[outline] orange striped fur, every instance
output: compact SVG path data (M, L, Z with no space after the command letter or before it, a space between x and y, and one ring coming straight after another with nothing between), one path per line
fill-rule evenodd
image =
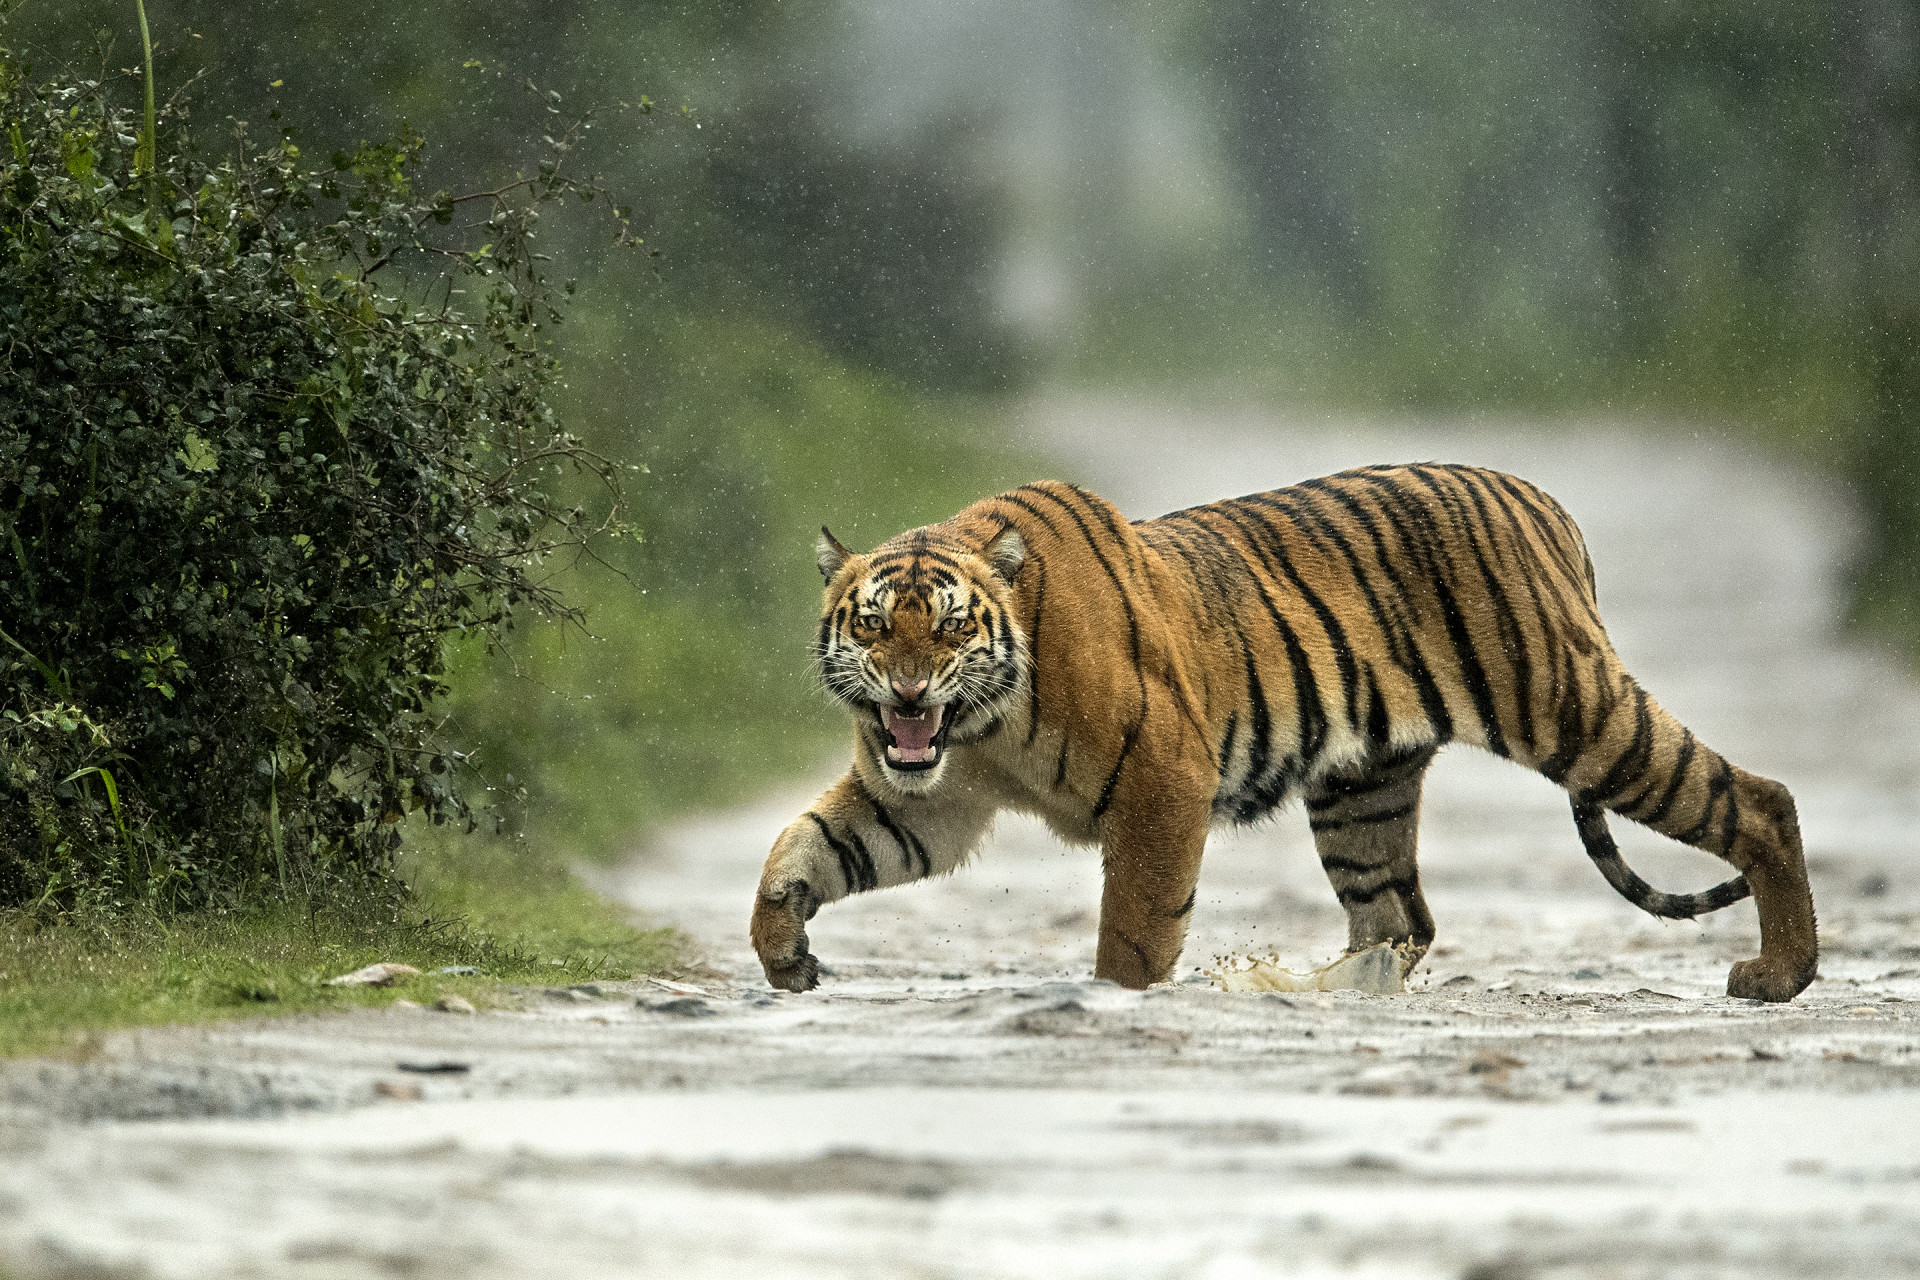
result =
M1364 468L1131 524L1107 501L1072 485L1045 481L976 503L942 524L909 531L862 556L823 533L818 550L828 587L815 649L828 690L854 713L853 769L779 836L761 879L750 935L773 985L803 991L818 982L804 927L819 906L849 894L955 870L1003 808L1038 814L1065 840L1101 846L1105 876L1095 974L1137 988L1169 977L1182 947L1208 828L1256 821L1293 798L1304 800L1323 864L1349 919L1350 949L1390 940L1423 953L1435 935L1414 861L1421 780L1435 750L1452 741L1478 746L1535 769L1568 790L1587 852L1618 891L1654 914L1689 917L1753 893L1760 917L1761 955L1732 967L1730 995L1791 1000L1816 974L1814 917L1792 799L1785 787L1730 765L1648 697L1617 659L1598 615L1591 564L1580 532L1558 503L1523 480L1481 468L1433 464ZM1606 829L1608 809L1728 860L1741 876L1701 895L1658 894L1624 866Z

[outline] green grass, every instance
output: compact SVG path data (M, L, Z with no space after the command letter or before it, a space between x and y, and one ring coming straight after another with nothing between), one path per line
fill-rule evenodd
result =
M505 984L556 985L674 971L681 945L671 930L642 931L627 921L624 911L591 893L556 865L535 859L463 859L431 844L409 870L419 889L410 907L305 910L292 904L241 914L162 919L149 913L40 921L19 912L0 914L0 1057L89 1055L102 1032L121 1028L381 1006L403 997L424 1003L445 995L462 995L483 1007L508 1001ZM326 979L378 961L405 962L423 974L380 989L328 987ZM439 976L433 969L473 965L475 976Z

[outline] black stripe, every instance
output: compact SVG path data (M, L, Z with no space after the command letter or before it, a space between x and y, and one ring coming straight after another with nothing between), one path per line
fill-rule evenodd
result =
M1296 756L1301 769L1309 769L1325 744L1328 723L1311 663L1293 628L1275 603L1265 584L1256 577L1253 584L1286 650L1294 684L1298 735ZM1229 507L1208 508L1209 513L1233 525L1264 565L1268 558L1265 551Z
M1141 668L1139 623L1129 594L1119 575L1098 543L1091 529L1077 511L1056 494L1046 489L1032 489L1036 495L1048 498L1070 517L1115 589L1129 626L1131 660L1141 687L1142 710L1145 702L1144 675Z
M1524 688L1530 686L1531 670L1509 600L1480 547L1475 521L1466 515L1456 496L1445 492L1423 467L1406 469L1456 521L1494 606L1496 629L1513 667L1516 681ZM1501 756L1509 755L1492 685L1480 660L1480 646L1473 641L1462 611L1453 597L1451 584L1442 580L1438 585L1450 636L1463 659L1463 673L1486 729L1489 749ZM1531 727L1523 718L1522 741L1530 747ZM1438 549L1451 562L1453 558L1447 542L1441 541ZM1469 647L1462 651L1462 640Z
M1375 862L1363 862L1344 854L1328 853L1320 855L1320 862L1328 875L1367 876L1392 869L1398 855L1395 851Z
M957 556L929 548L917 548L876 555L871 562L875 572L889 570L905 565L914 573L921 572L921 562L930 562L962 574L967 574L968 568Z
M894 840L900 849L903 869L911 874L913 861L917 860L920 865L920 875L930 874L930 860L920 840L908 829L896 822L888 810L866 790L855 774L855 781L857 786L872 808L877 822Z
M1039 572L1034 603L1032 622L1026 633L1030 658L1029 683L1029 730L1024 744L1030 747L1034 743L1040 723L1040 701L1039 682L1040 658L1039 641L1046 586L1046 568L1044 560L1030 560L1037 565Z
M1131 541L1122 534L1120 525L1115 521L1112 504L1072 482L1065 482L1064 487L1080 499L1105 528L1126 561L1130 570L1134 568Z
M1366 664L1364 670L1369 690L1367 725L1367 736L1370 743L1377 747L1385 746L1391 735L1391 725L1390 718L1377 677L1371 664Z
M1410 665L1402 646L1408 642L1388 613L1358 555L1344 533L1328 519L1318 506L1317 495L1310 493L1290 495L1291 490L1272 495L1261 495L1270 499L1312 540L1330 542L1346 560L1351 576L1361 588L1374 623L1398 666ZM1419 661L1416 652L1411 660Z
M1419 554L1397 514L1382 502L1380 514L1387 519L1402 547L1401 556L1390 552L1373 513L1359 498L1321 478L1297 486L1325 496L1340 504L1366 531L1373 546L1375 558L1412 618L1397 628L1405 650L1395 658L1412 680L1424 713L1440 742L1451 740L1454 735L1453 717L1422 653L1413 629L1419 618L1416 599L1400 576L1398 563L1404 556ZM1438 578L1436 569L1428 577Z
M1724 758L1717 758L1718 770L1709 780L1707 800L1700 819L1694 826L1682 833L1675 833L1674 838L1685 844L1697 845L1712 824L1717 801L1722 793L1730 791L1733 783L1730 765Z
M1372 887L1363 889L1336 887L1336 896L1343 906L1364 905L1387 893L1393 893L1399 896L1410 897L1418 888L1418 873L1392 878Z
M1653 743L1651 714L1648 696L1642 687L1634 683L1631 695L1635 702L1634 732L1627 745L1598 783L1582 791L1581 798L1587 804L1606 806L1651 767Z
M877 887L877 868L871 855L857 831L849 826L846 835L852 847L863 878L863 889L872 889Z
M857 867L852 850L835 836L824 819L817 814L809 812L805 815L812 820L838 857L844 884L849 894L861 891L856 874Z
M1333 612L1295 569L1285 546L1284 532L1257 510L1265 506L1287 514L1286 508L1263 493L1240 500L1256 510L1249 512L1273 535L1268 545L1284 576L1307 603L1322 625L1333 653L1342 688L1348 727L1357 729L1359 722L1358 697L1358 675L1353 648L1345 629Z
M1194 890L1190 891L1189 896L1181 906L1171 913L1172 917L1176 919L1182 918L1189 914L1195 906L1197 895L1197 885Z
M1365 773L1354 775L1331 774L1317 779L1305 802L1309 812L1323 812L1348 800L1371 794L1383 788L1403 783L1427 767L1436 752L1435 746L1425 745L1382 757L1367 763Z
M1543 498L1557 508L1559 504L1533 486L1504 473L1490 472L1490 476L1520 504L1540 534L1549 551L1572 581L1580 583L1585 581L1585 566L1572 560L1571 549L1581 542L1569 516L1560 508L1557 517L1541 509L1535 498Z
M1143 723L1137 720L1125 733L1121 750L1110 774L1102 788L1091 814L1091 820L1097 822L1109 808L1124 764L1135 745Z
M1251 787L1257 792L1266 777L1271 761L1271 714L1250 648L1243 637L1242 645L1252 722L1249 741L1247 773L1239 788L1243 791ZM1244 822L1249 816L1243 808L1240 816Z
M1331 833L1347 827L1380 824L1398 820L1415 812L1418 804L1416 800L1392 809L1367 814L1335 819L1310 819L1310 827L1316 833Z
M1053 785L1053 789L1058 790L1063 785L1066 775L1068 760L1068 750L1070 735L1063 734Z
M1731 853L1737 833L1739 812L1739 793L1729 765L1723 759L1722 763L1726 770L1727 788L1726 786L1727 811L1723 821L1722 840L1720 852L1724 854Z
M1556 715L1558 739L1554 753L1536 766L1538 772L1556 784L1563 784L1567 773L1587 744L1587 733L1585 722L1586 705L1579 680L1577 661L1571 652L1563 651L1556 659L1555 681L1558 697Z
M1671 779L1659 802L1653 811L1642 817L1635 819L1649 826L1657 826L1666 816L1675 802L1682 787L1697 747L1697 741L1690 731L1683 728L1683 739L1678 752Z
M1479 523L1462 521L1470 544L1496 606L1496 620L1507 656L1513 668L1515 717L1519 740L1528 758L1533 756L1535 746L1532 710L1532 651L1507 586L1508 572L1495 570L1502 558L1496 537L1497 526L1489 514L1471 468L1447 468L1448 473L1457 481L1474 509ZM1478 543L1484 537L1487 552L1483 556ZM1524 584L1526 577L1523 567L1517 575Z

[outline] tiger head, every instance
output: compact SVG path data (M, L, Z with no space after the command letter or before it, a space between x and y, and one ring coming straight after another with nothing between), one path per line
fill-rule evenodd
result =
M858 735L882 767L883 777L901 792L924 793L939 783L948 746L975 741L990 732L1029 678L1027 642L1014 618L1012 585L1026 559L1026 546L1017 530L1007 526L982 549L936 529L920 528L898 536L867 555L854 554L824 528L816 544L817 563L828 584L814 651L826 691L853 711Z

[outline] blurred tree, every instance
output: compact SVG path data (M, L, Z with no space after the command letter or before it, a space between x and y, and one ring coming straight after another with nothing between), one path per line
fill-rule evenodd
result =
M1860 357L1872 393L1852 460L1852 470L1880 536L1861 573L1864 604L1869 613L1902 615L1909 630L1920 630L1920 5L1908 0L1847 0L1835 9L1837 92L1844 109L1848 182L1856 254L1852 274Z
M691 106L699 129L646 132L606 120L581 143L583 167L644 196L635 218L675 267L654 290L783 318L855 361L931 386L998 387L1020 371L986 294L986 269L997 223L995 192L953 178L958 134L907 148L851 145L805 64L793 55L838 13L831 2L793 7L774 0L538 0L476 6L459 0L423 0L402 6L358 0L320 6L277 0L236 6L221 0L171 0L151 11L161 84L192 87L197 119L266 121L269 112L304 136L383 137L402 119L431 139L422 183L453 186L537 160L539 106L523 90L529 81L579 107L598 109L649 97L667 111ZM111 73L134 61L130 7L121 0L79 0L59 5L28 5L10 21L11 40L39 58ZM578 242L569 258L591 269L598 261Z

